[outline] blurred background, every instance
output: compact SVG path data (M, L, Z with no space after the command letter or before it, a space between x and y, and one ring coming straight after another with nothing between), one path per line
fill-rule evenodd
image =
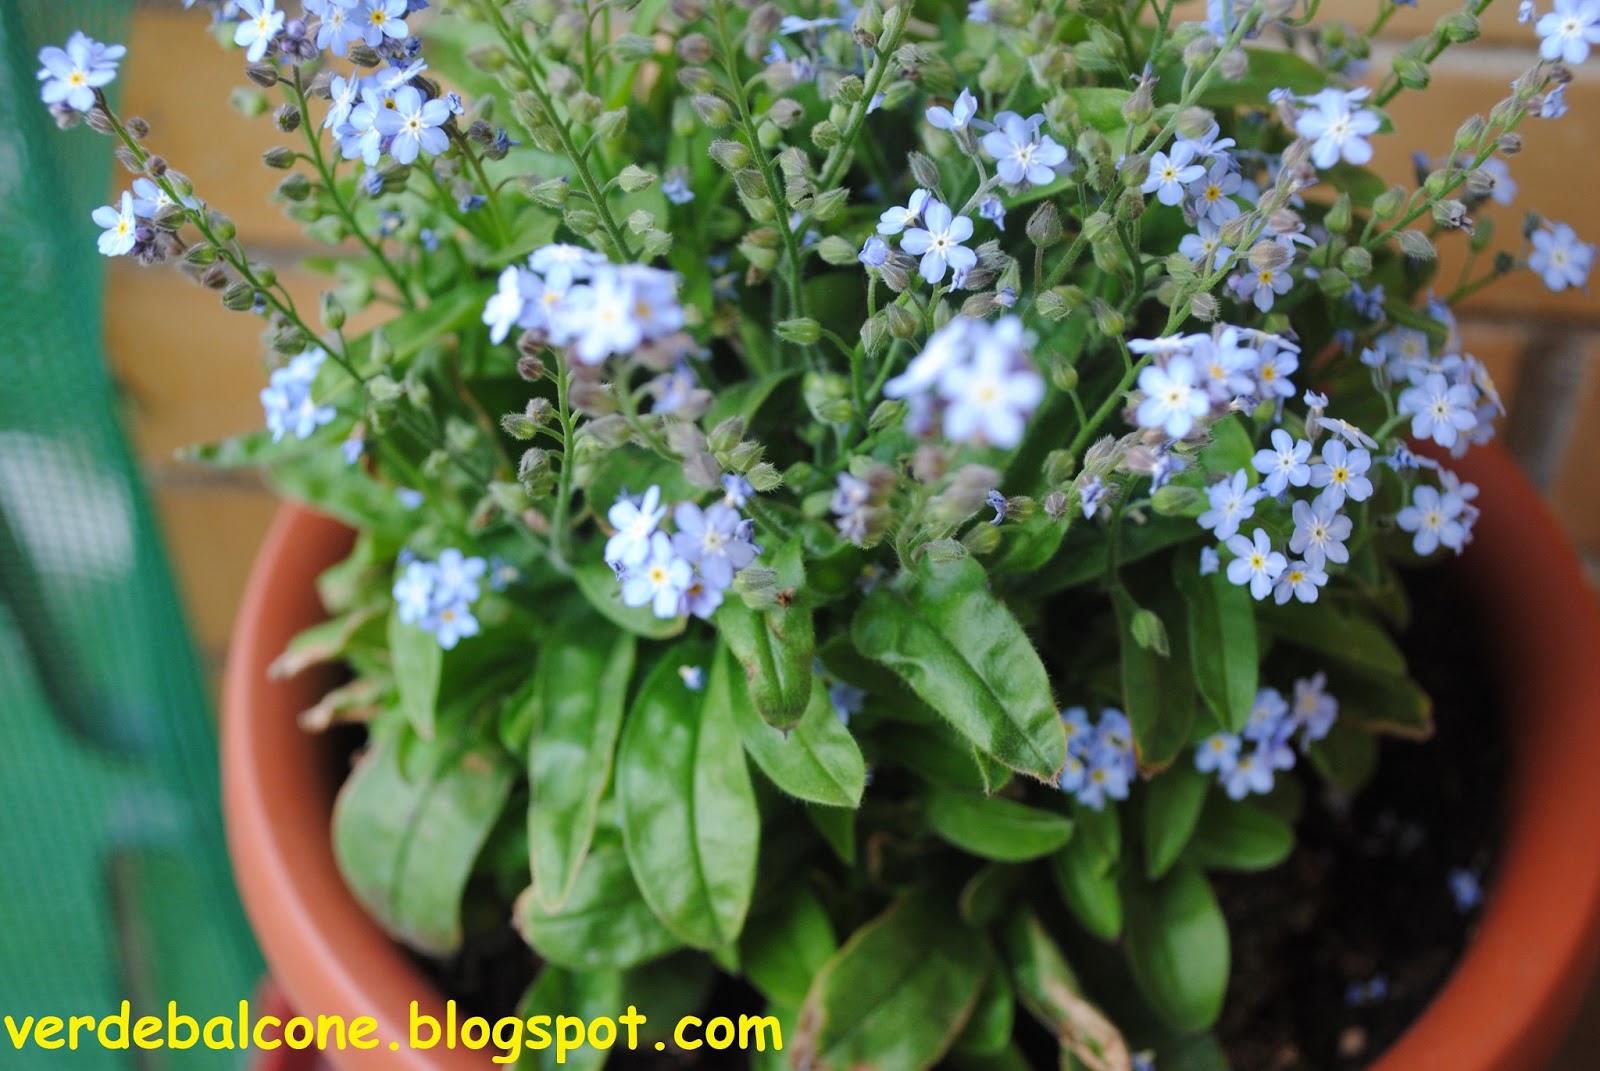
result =
M142 477L149 503L132 509L154 519L194 644L186 647L177 610L157 619L156 643L197 685L168 684L165 699L203 710L216 693L232 620L252 558L277 505L254 477L197 470L175 459L178 447L255 428L262 422L257 394L265 382L257 318L225 311L216 296L167 268L143 269L123 257L92 266L104 271L103 349L106 395L128 436L127 470ZM183 11L179 0L0 0L8 62L26 65L41 22L56 28L78 6L121 21L129 51L119 82L125 114L142 116L152 125L151 145L194 180L201 195L234 219L255 260L274 265L299 302L314 307L320 279L296 267L301 257L318 251L268 199L281 174L259 164L261 151L283 141L267 117L243 122L228 104L230 90L243 83L241 56L218 47L206 32L206 16ZM1546 496L1597 581L1600 574L1600 301L1585 293L1551 294L1528 273L1478 296L1461 310L1466 347L1488 363L1511 410L1501 436ZM1483 40L1445 53L1427 94L1404 93L1390 107L1400 135L1379 139L1378 167L1394 181L1412 182L1412 152L1443 153L1464 117L1490 108L1535 58L1533 29L1515 22L1516 0L1497 0L1483 21ZM1524 213L1532 207L1600 242L1600 185L1591 171L1600 129L1600 62L1591 61L1568 89L1569 116L1525 125L1527 149L1506 162L1517 190L1512 204L1485 209L1497 225L1496 248L1516 248ZM1422 0L1390 20L1373 63L1380 73L1395 49L1459 3ZM1589 1071L1600 1066L1600 992L1597 985L1557 1071ZM1377 8L1374 0L1324 0L1318 17L1367 25ZM215 788L209 772L188 770L175 779L174 800L204 801ZM1441 290L1454 286L1466 241L1447 235L1442 241ZM219 962L217 978L245 976L255 967L248 948L231 950ZM78 153L109 155L109 144L82 130L63 135ZM21 895L13 863L0 872L0 924L6 902ZM94 231L84 218L65 221L69 239L92 252ZM29 419L14 402L0 411L0 433L10 435ZM150 583L169 593L167 566L151 541ZM7 253L5 293L36 265ZM11 705L20 679L0 659L0 703ZM16 816L8 807L21 782L0 790L0 826ZM0 443L0 500L4 500L5 462L19 459L15 446ZM86 949L117 938L99 928L84 938ZM12 106L42 110L22 85ZM0 941L0 968L10 968L18 951ZM105 176L103 159L71 173ZM203 820L198 835L216 843L213 824ZM237 933L236 918L224 917L218 932ZM0 168L21 175L16 151ZM90 322L82 346L98 349ZM10 1007L11 991L0 981L0 1003ZM108 179L120 189L128 177L119 172ZM18 593L0 588L14 608Z

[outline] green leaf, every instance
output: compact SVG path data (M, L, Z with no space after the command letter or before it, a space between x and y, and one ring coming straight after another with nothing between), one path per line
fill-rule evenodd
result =
M1065 90L1065 95L1076 104L1079 119L1085 124L1103 133L1121 132L1129 125L1123 115L1123 107L1132 95L1131 91L1117 88L1085 87L1074 87Z
M1258 688L1260 655L1256 635L1255 604L1246 588L1230 583L1221 569L1207 576L1200 575L1194 562L1175 557L1173 567L1176 584L1186 603L1191 667L1199 693L1227 732L1239 733L1248 721Z
M531 947L547 961L576 970L623 969L648 961L680 947L682 943L663 926L641 896L624 851L613 836L594 842L580 869L578 879L560 910L549 913L541 908L530 890L517 899L516 913L517 927Z
M520 1002L516 1015L525 1022L535 1016L573 1016L588 1020L603 1016L615 1018L626 1006L623 975L616 970L572 971L559 966L545 965ZM525 1046L516 1066L523 1071L554 1071L559 1068L569 1071L599 1071L607 1061L608 1051L580 1043L576 1048L559 1050L555 1044L536 1050ZM557 1035L552 1023L546 1022L543 1028L553 1036Z
M988 1055L1004 1052L1010 1043L1014 1024L1015 996L1009 974L999 968L990 971L976 1007L964 1030L954 1043L954 1050L965 1054Z
M600 802L610 778L634 663L635 641L630 634L615 634L581 621L541 649L536 673L537 719L535 743L528 750L530 796L528 840L535 897L548 912L560 909L574 885L595 830Z
M1433 733L1432 698L1404 673L1389 675L1344 673L1330 667L1328 691L1340 702L1340 720L1351 726L1418 740L1427 739Z
M613 570L600 560L577 567L572 574L578 588L592 606L611 622L631 633L649 639L666 639L682 634L688 620L683 616L667 619L656 617L649 607L628 607L621 602L619 583Z
M929 889L909 894L861 929L831 958L813 982L802 1012L791 1059L816 1071L922 1071L938 1062L967 1024L980 996L992 958L980 934L963 926L951 905Z
M1110 1019L1082 995L1080 985L1056 942L1031 910L1014 915L1004 931L1004 950L1019 1001L1030 1014L1054 1034L1065 1051L1094 1059L1091 1066L1114 1068L1130 1067L1130 1056L1126 1042Z
M438 683L445 667L445 651L432 633L401 620L399 610L389 610L389 656L394 659L395 687L400 688L400 707L418 735L432 738L438 714Z
M1114 941L1120 936L1123 926L1123 911L1115 870L1104 866L1102 860L1090 845L1087 837L1079 834L1051 859L1052 874L1063 901L1082 926L1090 933L1104 941Z
M1133 871L1126 874L1121 888L1126 912L1126 950L1136 985L1156 1013L1176 1030L1199 1031L1211 1027L1220 1012L1228 980L1230 953L1227 926L1210 886L1199 868L1183 863L1157 882L1149 883Z
M1168 632L1174 653L1164 658L1142 647L1132 635L1132 621L1139 608L1125 590L1119 587L1113 594L1121 642L1121 679L1124 709L1132 725L1141 773L1158 772L1170 765L1188 741L1195 714L1195 691L1186 650L1186 638L1175 628Z
M856 810L849 808L808 805L806 811L808 818L843 863L852 867L856 860L856 831L855 826Z
M1371 777L1377 761L1377 739L1372 733L1342 722L1336 722L1325 739L1310 743L1309 756L1320 775L1344 792L1354 793L1364 786Z
M370 743L339 791L333 814L333 849L345 882L370 914L395 938L420 951L438 956L454 952L462 942L461 898L480 851L504 811L516 772L497 745L459 735L445 742L421 738L403 724L375 727Z
M760 610L751 609L737 601L726 601L716 613L715 622L728 647L743 668L748 696L762 719L781 730L793 727L806 713L814 691L815 638L812 611L808 606L793 603ZM772 566L777 571L779 588L797 588L805 583L801 541L793 539L774 555Z
M1330 602L1314 604L1289 603L1282 606L1262 604L1258 607L1258 621L1283 643L1310 651L1353 673L1385 679L1402 677L1406 670L1404 657L1385 628L1372 617L1350 606L1341 606Z
M967 558L940 566L925 560L894 583L877 587L868 595L854 618L852 635L859 650L895 670L930 705L980 749L1011 768L1051 783L1065 762L1066 741L1043 664L1014 616L989 592L984 567L974 559Z
M627 855L645 899L665 925L688 944L707 949L730 945L739 935L753 892L760 829L754 795L732 709L726 653L719 646L702 691L688 689L680 672L684 667L707 665L708 651L700 645L680 644L668 651L647 677L629 712L617 758L616 789Z
M1266 107L1268 95L1275 88L1286 88L1298 95L1309 95L1325 87L1328 77L1321 68L1291 51L1260 48L1244 49L1248 59L1248 69L1243 78L1236 80L1216 80L1201 94L1199 104L1210 109L1229 109L1248 106Z
M1018 888L1029 873L1025 867L990 863L979 870L963 887L958 900L961 917L971 926L985 928L1002 918L1011 907Z
M1021 862L1046 856L1064 846L1072 835L1073 823L1060 814L1028 806L1010 799L936 790L927 801L926 818L933 831L953 845L978 856L1003 862Z
M740 701L736 688L729 687L734 697L732 705L745 750L765 774L784 792L806 801L841 808L857 808L865 785L865 763L854 738L833 710L827 691L819 683L813 690L808 710L796 726L786 733L762 719L751 704Z
M1072 529L1074 537L1079 531L1089 533L1077 539L1070 537L1064 541L1063 552L1058 554L1035 577L1027 578L1026 591L1034 597L1100 580L1106 575L1108 564L1108 544L1101 529L1093 525ZM1194 522L1188 518L1155 516L1140 525L1124 521L1118 556L1119 566L1125 567L1177 544L1192 541L1198 531Z
M1229 800L1214 793L1206 806L1185 854L1186 859L1203 868L1246 872L1270 869L1282 863L1293 849L1294 835L1292 826L1282 817L1248 802Z
M1177 860L1196 829L1205 805L1211 779L1186 762L1168 771L1150 781L1143 805L1145 873L1152 881L1163 876Z
M741 956L745 973L752 984L773 1002L796 1007L803 1003L813 981L839 947L827 913L817 895L807 886L800 885L775 911L755 921L745 930L741 943Z
M1210 425L1212 440L1200 453L1201 467L1212 473L1231 474L1241 469L1253 474L1251 462L1255 449L1251 436L1244 423L1244 417L1232 413Z

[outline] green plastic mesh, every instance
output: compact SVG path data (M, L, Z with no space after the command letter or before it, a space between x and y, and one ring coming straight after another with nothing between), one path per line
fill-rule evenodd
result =
M101 352L103 270L90 213L111 191L111 143L84 128L59 133L38 97L36 51L80 28L102 41L127 41L128 0L0 0L0 313L0 889L0 1015L107 1014L128 998L136 1010L163 1012L169 999L197 1018L221 1012L252 992L261 968L237 901L222 845L214 729L201 676L150 507L117 417L117 397ZM15 1051L0 1033L0 1066L11 1068L217 1069L243 1066L243 1056L208 1052Z

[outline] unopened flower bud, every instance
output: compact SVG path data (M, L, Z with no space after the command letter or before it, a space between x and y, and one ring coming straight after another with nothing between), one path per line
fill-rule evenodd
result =
M277 85L280 79L277 65L266 63L250 63L245 66L245 74L252 82L264 89L269 89Z
M1129 624L1130 634L1139 646L1161 657L1166 657L1170 654L1167 635L1163 622L1153 611L1142 608L1135 612Z
M325 291L320 294L320 316L322 323L330 330L337 331L343 328L346 321L346 313L344 307L335 294Z
M1354 279L1364 278L1371 273L1373 265L1372 256L1364 247L1354 246L1344 251L1340 259L1340 267L1348 276Z
M918 185L930 189L936 189L940 183L940 175L937 167L929 156L913 150L908 155L908 163L914 179Z
M1481 28L1478 18L1468 11L1456 11L1441 17L1435 25L1435 32L1450 43L1466 43L1477 39L1481 34Z
M1431 74L1426 64L1415 56L1402 52L1394 58L1393 69L1401 85L1410 90L1425 90L1431 81Z
M813 345L818 342L821 336L821 326L816 320L809 318L796 318L778 322L775 328L775 332L779 338L785 341L807 346Z
M283 103L274 110L274 123L281 132L290 133L298 129L303 119L302 113L293 104Z
M1399 244L1402 251L1409 258L1421 261L1430 261L1436 257L1437 252L1431 240L1422 232L1408 229L1401 232L1399 236Z
M1030 216L1026 225L1025 232L1032 243L1043 250L1061 242L1063 230L1058 209L1053 200L1044 200Z
M919 320L915 315L898 303L887 305L883 312L888 323L890 334L897 339L908 340L916 336L920 328Z
M545 372L545 367L542 361L535 356L529 355L524 355L519 357L515 367L518 375L523 381L534 382L542 378Z
M213 290L223 290L228 284L228 275L221 263L213 263L201 276L199 281L205 288Z
M1209 293L1198 293L1190 300L1190 313L1203 322L1213 322L1219 314L1219 303L1217 298Z
M1452 198L1437 202L1433 207L1432 214L1435 221L1442 227L1449 229L1457 229L1470 224L1465 204L1459 200Z
M218 258L218 252L215 247L205 243L199 243L187 249L183 258L185 263L195 266L202 267L208 266L216 262Z
M746 167L750 160L749 150L741 143L725 139L718 139L711 142L709 153L713 160L726 170L737 171Z
M1094 311L1097 329L1105 336L1109 338L1120 338L1125 330L1125 320L1121 312L1108 303L1100 299L1094 299Z
M628 164L617 177L618 185L626 192L631 193L640 191L649 187L656 179L656 175L634 164Z
M266 150L262 155L262 163L269 168L280 170L286 170L293 167L297 159L297 153L286 147L278 146Z
M712 129L719 129L728 125L732 119L732 108L719 97L710 93L698 93L692 97L690 103L696 114L705 125Z
M1248 258L1251 267L1259 272L1268 271L1275 271L1287 265L1293 259L1293 253L1281 243L1270 239L1264 239L1253 246L1249 253Z
M248 311L254 307L256 291L251 284L244 282L237 282L228 287L224 292L222 301L225 307L232 311Z

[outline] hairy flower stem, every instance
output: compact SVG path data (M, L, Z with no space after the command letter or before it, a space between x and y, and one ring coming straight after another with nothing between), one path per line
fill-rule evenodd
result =
M487 15L501 41L509 51L511 58L550 117L551 126L556 132L564 153L572 164L587 196L594 206L608 237L624 260L633 261L636 257L605 199L604 191L589 167L586 156L577 146L568 123L560 119L537 58L528 47L520 31L514 30L506 20L499 0L480 0L478 7Z
M337 214L350 232L374 258L395 287L402 303L407 310L416 309L416 302L404 276L383 251L382 247L358 223L352 206L342 195L336 181L336 165L330 165L321 142L321 131L310 122L309 102L300 69L297 65L293 70L293 80L284 84L295 105L304 118L300 125L310 152L309 160L319 175Z
M1373 99L1373 106L1381 108L1404 88L1397 73L1391 71L1383 85ZM1452 43L1437 29L1427 50L1420 60L1425 65L1431 65ZM1475 18L1481 17L1494 0L1471 0L1464 10ZM1392 4L1388 13L1392 13L1395 8Z

